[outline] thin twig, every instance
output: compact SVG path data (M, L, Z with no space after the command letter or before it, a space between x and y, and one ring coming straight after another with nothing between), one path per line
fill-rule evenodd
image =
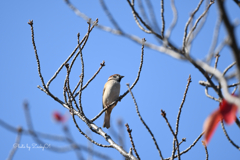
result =
M202 136L203 136L204 132L202 132L192 144L186 149L179 154L181 155L187 153L191 148L195 146L195 144L199 141ZM164 160L169 160L172 158L170 157L171 158L167 158ZM174 158L177 158L177 155L175 155Z
M214 55L214 51L216 47L218 39L220 27L222 23L222 19L223 18L219 17L216 23L213 35L212 43L207 57L206 60L207 63L211 63L210 62Z
M220 56L218 52L215 56L216 57L214 67L216 70L218 62ZM212 78L213 74L212 75L211 73L210 78Z
M182 158L180 158L179 143L177 137L177 136L174 132L166 116L166 112L161 109L161 114L162 116L165 120L171 132L174 137L173 143L173 147L172 158L171 159L173 160L174 155L175 151L176 146L175 148L175 143L176 141L177 151L178 152L177 156L179 160Z
M37 51L34 37L33 21L34 20L29 20L28 24L31 26L31 32L32 38L32 42L34 50L37 63L38 69L38 73L41 80L43 86L45 90L47 89L41 72L40 62Z
M192 42L201 30L203 27L205 23L207 18L208 12L203 16L203 17L200 23L197 27L193 34L190 36L188 47L189 49L188 48L189 52L191 47ZM206 0L206 5L205 10L208 6L208 4L209 0ZM191 26L190 28L192 28Z
M83 42L87 42L86 41L85 39L88 37L88 33L87 33L82 40L75 48L74 50L70 55L62 64L58 69L53 76L48 82L46 86L48 88L51 83L57 76L62 69L65 64L69 61L79 48L79 46L81 46ZM96 26L98 22L98 20L97 18L95 22L94 20L92 27L90 29L89 33L91 32L95 25ZM78 53L79 55L80 50Z
M140 17L136 12L134 8L134 0L132 0L132 2L131 4L129 0L128 0L129 4L130 5L132 9L132 13L135 21L139 28L146 33L150 34L151 32L152 34L152 30L149 25L148 25L140 18L139 17ZM142 27L138 20L138 18L140 19L141 23L143 23L144 26L148 29L150 30L146 30L143 26ZM147 26L149 27L146 27Z
M128 127L130 126L126 123L125 125L127 129L127 131L129 135L130 140L134 151L138 159L139 160L140 160L140 158L135 147L131 133L133 131Z
M228 66L223 72L223 77L228 71L228 70L232 68L236 63L237 62L234 62Z
M151 25L151 24L148 17L147 16L146 12L143 5L142 0L138 0L138 4L140 12L144 20L147 24Z
M143 29L143 31L147 33L151 33L158 37L158 38L162 40L163 38L163 37L155 32L150 26L145 23L136 11L134 7L134 3L131 3L130 0L127 0L129 4L130 8L131 7L134 18L136 15L136 19L135 20L138 25L138 22L137 17L139 19L144 26L148 29L150 30L148 31L141 27L140 23L138 26L142 28L139 29ZM134 2L134 0L131 1Z
M186 97L189 87L190 83L192 82L191 79L191 75L189 75L188 82L186 86L186 87L183 98L181 104L179 108L179 113L178 111L176 126L175 135L178 135L178 130L180 117L182 108L185 101Z
M188 34L186 38L185 43L188 43L190 37L192 33L193 33L197 26L199 22L205 15L208 11L211 6L214 2L215 1L210 1L210 3L206 9L200 16L196 21L194 25Z
M87 82L82 88L81 91L85 89L90 83L97 75L100 71L105 65L105 61L104 60L101 64L100 62L100 67L99 68L96 72ZM79 90L74 96L74 98L79 94ZM80 84L80 83L79 82L79 84Z
M146 4L148 8L148 10L150 14L150 18L151 18L153 28L155 29L157 33L160 33L160 29L158 25L156 17L154 12L154 8L150 0L145 0Z
M205 149L206 155L206 160L208 160L209 154L208 153L207 146L203 140L202 143Z
M180 107L179 110L177 117L176 128L174 135L176 136L177 139L178 132L179 122L182 108L185 101L188 89L191 82L191 75L189 75L188 81L184 94ZM173 146L172 159L175 153L175 149L178 149L178 155L179 153L179 147L178 147L180 144L180 143L177 145L178 148L175 147L175 141L176 143L175 139L174 137L173 144Z
M204 0L201 0L198 5L197 7L193 12L193 14L192 12L186 24L184 31L183 43L183 47L181 48L185 49L186 39L187 35L187 31L188 27L194 16L199 9L203 1Z
M115 20L107 7L104 1L105 0L100 0L100 3L103 9L110 21L114 26L116 29L120 31L120 34L124 32L122 30Z
M240 150L240 147L233 142L230 138L224 126L223 121L221 121L221 125L224 133L230 143L239 150Z
M177 22L178 16L177 10L175 4L174 0L171 0L171 6L173 14L173 19L169 28L166 33L166 36L164 37L169 38L171 34L171 33Z
M162 23L162 27L161 34L163 38L164 36L165 26L164 13L164 0L161 0L161 15Z
M210 87L206 87L205 90L205 95L210 98L216 101L220 102L222 101L218 99L210 95L209 96L208 89Z
M149 127L148 126L142 118L142 115L141 117L140 113L138 109L138 106L135 99L130 87L129 88L129 84L127 84L128 90L130 93L134 102L136 109L136 111L141 121L148 131L152 137L154 143L157 149L162 160L164 159L162 155L161 151L153 134Z

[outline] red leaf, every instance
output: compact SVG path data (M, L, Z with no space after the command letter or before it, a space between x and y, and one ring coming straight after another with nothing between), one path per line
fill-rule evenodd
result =
M237 106L233 104L228 103L224 98L220 104L220 111L224 120L227 124L231 124L236 120Z
M59 113L61 112L55 111L54 110L53 115L54 120L56 120L58 122L64 122L65 121L65 117L64 116Z
M205 140L204 140L206 144L206 146L209 142L213 134L216 129L219 122L222 118L222 116L220 111L219 109L215 111L205 120L203 129L204 131Z

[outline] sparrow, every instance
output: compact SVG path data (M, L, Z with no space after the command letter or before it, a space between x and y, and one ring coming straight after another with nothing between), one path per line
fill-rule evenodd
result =
M122 76L118 74L114 74L109 77L107 82L106 82L104 86L102 98L102 102L103 108L105 108L113 102L117 100L118 100L120 92L120 83L121 79L125 76ZM104 119L103 128L106 127L108 129L110 126L110 115L112 111L112 110L117 104L116 102L116 104L112 106L105 111L105 115Z

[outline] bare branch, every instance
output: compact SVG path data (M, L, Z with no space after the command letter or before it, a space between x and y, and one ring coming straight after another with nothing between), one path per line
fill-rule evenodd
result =
M190 23L193 19L194 16L199 9L203 1L204 0L200 0L200 1L197 7L193 12L193 14L192 12L186 24L184 31L183 43L183 47L181 48L185 49L187 34L187 30Z
M162 27L161 34L163 38L164 36L165 26L164 13L164 0L161 0L161 15L162 23Z
M143 31L147 33L151 33L158 37L158 38L162 40L164 38L162 36L158 34L154 31L153 30L150 26L145 23L136 11L134 7L134 0L132 0L132 4L130 1L131 0L127 0L129 4L130 8L131 7L133 14L134 17L136 17L135 20L137 24L139 24L139 28L143 30ZM150 30L148 31L146 30L141 27L138 21L137 18L138 18L143 25L148 29Z
M223 75L220 71L216 69L211 67L207 64L203 62L199 61L195 62L207 72L212 74L217 78L220 83L222 87L222 92L223 90L224 97L229 103L233 103L237 105L240 111L240 99L231 95L228 90L228 88L226 80Z
M131 95L135 105L136 109L136 111L141 121L148 131L152 137L152 138L157 149L162 160L164 159L162 155L161 151L153 134L149 127L148 126L142 118L142 115L141 117L140 113L138 109L138 106L135 99L130 87L129 88L129 84L127 84L128 89Z
M29 20L28 24L31 26L31 32L32 38L32 42L34 50L37 63L38 69L38 73L41 80L43 86L45 90L47 89L43 78L42 75L41 70L40 63L37 51L35 42L34 37L33 21L34 20Z
M173 19L169 28L166 33L166 36L164 37L169 38L171 34L171 33L177 22L178 16L177 9L176 9L174 0L171 0L171 6L173 13Z
M86 137L89 141L98 146L106 148L112 148L112 146L110 145L105 145L98 143L93 140L82 131L79 127L74 116L74 112L72 110L72 117L75 125L81 134Z
M206 160L208 160L208 156L209 158L207 147L204 141L202 141L202 143L205 149L206 155Z
M155 29L157 33L160 33L160 29L158 25L156 17L154 12L154 8L150 0L145 0L146 4L148 8L149 14L150 12L150 17L152 22L152 26L154 29L154 31Z
M151 32L152 34L152 29L143 21L135 10L134 7L134 0L132 0L132 3L130 3L130 0L127 0L129 4L132 9L132 13L136 23L140 29L146 33L150 34ZM138 20L139 17L139 19L144 26L148 29L150 30L148 30L144 29L141 25Z
M122 30L113 17L106 5L104 1L105 0L100 0L100 3L103 9L110 21L119 32L120 30L120 34L124 33L123 32Z
M180 155L187 153L191 148L195 146L195 144L199 141L202 136L203 136L204 132L202 133L201 133L193 143L185 150L180 153ZM166 158L168 159L164 159L166 160L170 160L172 158ZM175 155L174 158L177 158L177 155Z
M97 24L98 23L98 19L94 22L93 23L93 24L89 31L84 37L80 43L76 46L74 50L67 59L66 59L55 73L53 76L48 82L46 86L48 89L50 84L54 79L55 79L63 67L72 57L76 52L80 45L85 42L86 45L86 40L84 39L88 38L89 34ZM79 50L78 55L80 52ZM83 50L83 47L82 48Z
M223 72L223 77L228 71L228 70L232 68L236 63L237 62L234 62L228 66Z
M127 129L127 131L129 135L130 140L134 151L138 159L139 160L140 160L140 158L135 147L131 133L133 131L128 127L130 126L126 123L125 125Z
M221 125L224 133L230 143L239 150L240 150L240 147L233 142L230 138L224 126L223 121L221 121Z
M221 102L221 100L214 97L208 94L208 86L207 88L206 86L205 91L206 96L216 101Z
M240 73L239 75L240 67L240 61L239 48L237 44L236 36L235 32L234 27L230 22L225 9L223 0L217 0L218 7L220 12L220 16L222 17L224 24L228 33L229 41L229 43L228 43L231 48L233 54L235 58L237 66L238 79L240 82ZM239 105L239 110L240 108L240 103Z
M206 60L207 63L211 63L210 62L214 55L214 51L216 47L218 39L219 32L222 21L222 19L223 18L219 17L216 23L213 36L212 43L207 57ZM219 53L218 51L217 53Z
M197 26L199 22L205 15L208 11L211 6L214 2L215 1L210 1L210 3L206 9L202 14L201 16L200 14L200 16L196 21L194 25L188 34L186 38L185 43L188 43L190 37L192 33L193 33Z
M173 147L172 158L170 159L173 159L175 151L175 141L177 145L177 152L178 152L177 156L179 160L180 160L180 157L179 144L177 137L177 136L174 132L166 116L166 112L161 109L161 114L162 116L165 120L171 132L174 137L173 143Z
M191 80L191 75L189 75L188 81L184 94L181 104L179 110L177 117L176 127L175 134L176 135L178 135L178 130L180 117L182 108L185 101L189 86L192 81Z

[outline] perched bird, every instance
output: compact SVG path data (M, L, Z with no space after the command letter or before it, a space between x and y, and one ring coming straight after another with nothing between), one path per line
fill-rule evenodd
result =
M107 82L105 83L103 91L102 100L103 108L105 108L113 102L117 100L118 100L120 92L120 83L121 79L125 76L122 76L118 74L114 74L109 77ZM112 110L117 104L116 102L116 104L112 106L105 111L105 116L104 120L103 127L106 127L108 129L110 126L110 115L112 111Z

